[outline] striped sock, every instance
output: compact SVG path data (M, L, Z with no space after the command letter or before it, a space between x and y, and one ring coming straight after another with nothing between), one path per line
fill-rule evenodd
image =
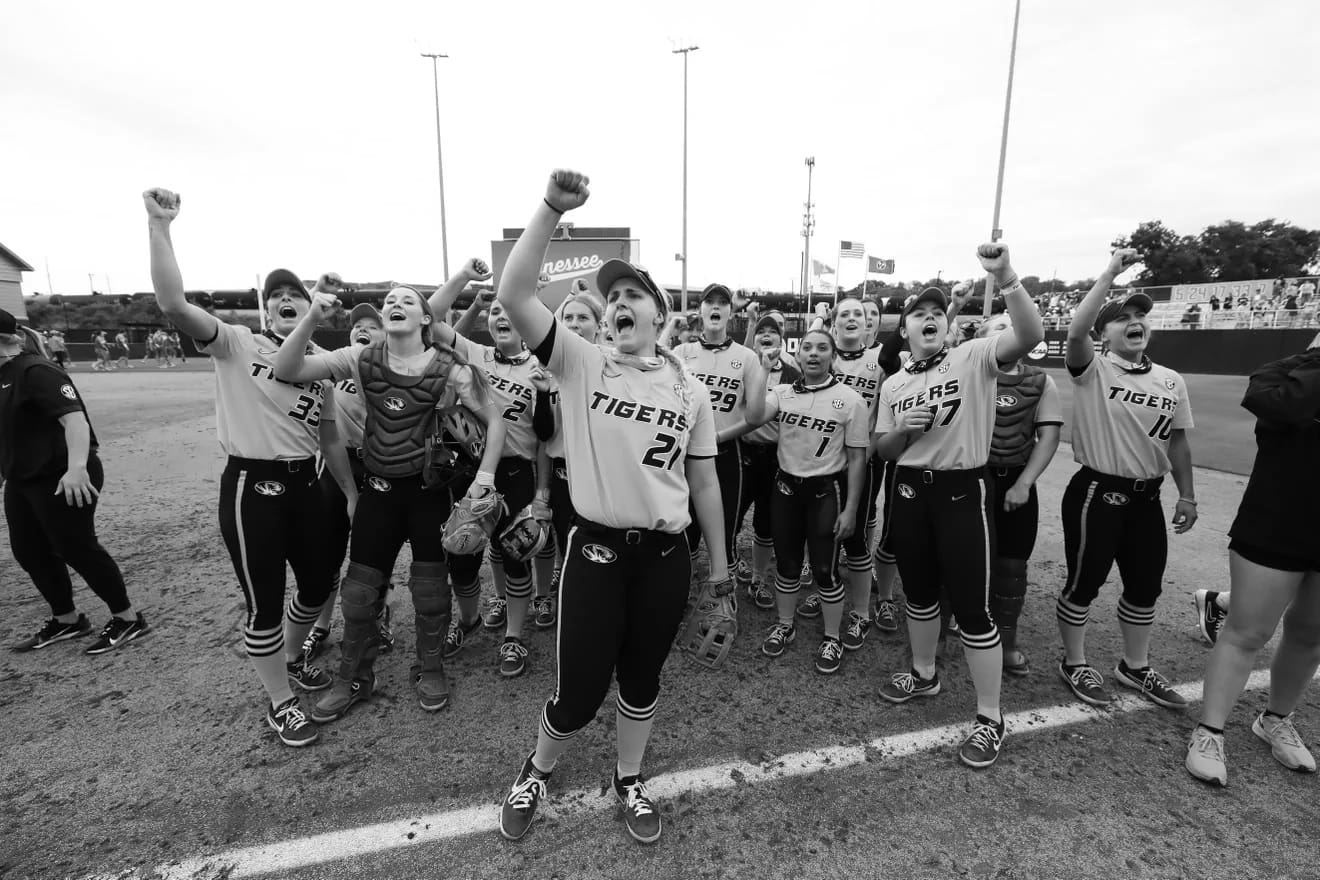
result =
M645 750L654 722L654 716L658 700L653 700L649 706L644 708L636 708L626 703L620 694L616 701L616 737L618 756L617 768L619 779L639 775Z

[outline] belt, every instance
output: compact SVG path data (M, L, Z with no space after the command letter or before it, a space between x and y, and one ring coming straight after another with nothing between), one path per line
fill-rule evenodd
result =
M898 465L897 470L897 477L902 478L906 476L925 485L946 484L964 484L987 476L988 468L984 466L966 469L946 469L938 470Z
M1085 477L1107 488L1127 491L1137 494L1143 494L1158 495L1164 476L1152 478L1129 478L1102 473L1084 465L1080 471Z
M845 479L847 471L831 474L808 476L797 476L780 469L776 477L797 486L808 486L822 484L830 484Z
M231 463L248 469L281 470L291 473L297 473L304 469L314 470L316 458L312 457L297 459L250 459L231 455L228 460Z
M1025 464L1017 465L989 465L988 469L995 477L1018 476L1025 468Z
M647 542L660 539L671 540L683 533L670 533L652 529L640 528L626 528L612 527L600 524L579 515L575 519L575 527L590 535L603 538L615 538L629 545L640 545Z
M359 447L346 446L346 451L349 458L363 460L365 459L365 452L363 448Z

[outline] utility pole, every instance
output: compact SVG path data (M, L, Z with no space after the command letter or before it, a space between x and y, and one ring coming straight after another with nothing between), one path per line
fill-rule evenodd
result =
M688 56L690 52L698 50L698 46L693 45L673 50L671 54L681 54L683 58L683 146L682 169L682 228L681 253L675 256L681 263L681 312L686 315L688 304L688 252L687 229L688 193Z
M442 249L442 263L444 280L448 280L449 276L445 192L438 87L438 68L437 63L439 59L448 59L448 55L435 53L421 53L421 57L431 58L433 69L433 81L435 97L435 110L440 201Z
M801 288L805 298L805 311L809 314L812 308L811 300L812 286L810 282L811 274L810 243L815 223L812 199L812 179L815 161L814 157L806 157L805 162L808 169L808 187L803 220L803 227L801 233L805 240L803 264L802 284Z

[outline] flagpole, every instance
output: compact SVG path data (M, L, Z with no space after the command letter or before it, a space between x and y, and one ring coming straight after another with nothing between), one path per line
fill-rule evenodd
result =
M839 281L841 276L842 262L842 250L841 246L842 242L840 240L840 247L837 252L836 261L834 285L834 299L833 297L834 306L837 308L839 293Z
M992 225L991 242L997 242L1002 236L1002 231L999 227L1010 113L1021 0L1016 0L1010 56L1010 65L1006 92L997 181ZM995 283L993 274L987 272L985 292L983 299L983 316L988 318L991 314Z

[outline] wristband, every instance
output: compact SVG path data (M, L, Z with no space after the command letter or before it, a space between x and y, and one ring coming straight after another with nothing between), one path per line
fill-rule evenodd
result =
M1011 279L1000 283L999 284L1000 289L1006 291L1020 285L1020 280L1018 275L1014 274Z
M1180 497L1179 500L1180 503L1186 503L1191 505L1195 508L1197 505L1197 501L1193 499L1189 499L1184 497Z
M559 216L563 216L564 212L556 207L547 200L549 199L543 197L543 201L547 207L548 207L553 211Z
M483 470L477 472L474 483L479 486L486 488L493 488L495 483L495 477L493 473Z

